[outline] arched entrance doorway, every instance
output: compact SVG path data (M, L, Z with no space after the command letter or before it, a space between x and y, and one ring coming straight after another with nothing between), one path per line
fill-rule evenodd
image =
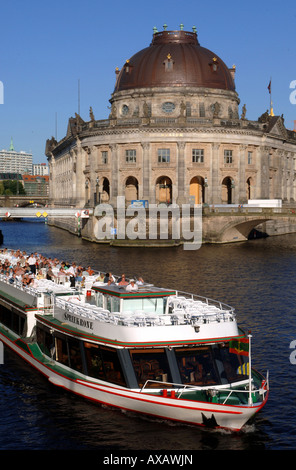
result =
M254 198L253 191L253 182L251 177L250 176L247 180L246 184L247 186L246 190L247 200Z
M100 198L100 202L105 203L109 202L110 196L110 184L108 178L104 177L102 183L101 193Z
M232 178L230 177L225 177L222 182L222 193L221 197L222 201L222 204L232 204L233 193L234 183Z
M170 178L166 176L161 176L163 177L159 177L156 181L156 202L158 203L162 203L171 204L172 202L172 182Z
M203 177L199 176L196 176L191 179L190 184L190 196L194 197L195 198L194 203L197 204L201 204L205 202L205 181Z
M127 178L125 188L125 198L127 202L131 202L133 200L137 200L138 198L138 180L134 177L131 176Z

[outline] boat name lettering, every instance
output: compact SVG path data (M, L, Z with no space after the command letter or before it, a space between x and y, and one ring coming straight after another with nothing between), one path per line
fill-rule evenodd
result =
M76 324L80 326L88 328L92 330L93 330L93 322L86 320L82 318L77 317L68 313L65 313L64 315L64 319Z

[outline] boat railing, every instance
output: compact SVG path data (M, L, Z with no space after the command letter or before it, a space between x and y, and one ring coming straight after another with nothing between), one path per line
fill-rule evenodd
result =
M176 297L179 298L185 297L186 300L200 301L209 306L215 306L221 310L222 311L234 312L234 307L231 306L220 301L219 301L206 297L195 294L190 293L181 291L176 291Z
M169 389L174 391L174 398L179 399L183 396L184 392L206 392L208 396L213 401L217 401L219 398L219 394L228 392L227 396L222 398L218 403L225 405L230 399L232 395L237 395L235 396L246 394L250 398L251 396L251 403L249 402L251 405L257 394L262 397L262 401L269 390L269 386L268 371L266 377L262 382L261 387L257 388L253 385L253 380L252 382L251 395L248 384L245 388L233 388L228 386L212 387L214 386L204 387L187 384L180 384L171 382L148 379L140 390L140 393L147 393L148 388L150 393L157 390L154 388L149 388L148 385L155 384L159 385L158 389L166 396Z

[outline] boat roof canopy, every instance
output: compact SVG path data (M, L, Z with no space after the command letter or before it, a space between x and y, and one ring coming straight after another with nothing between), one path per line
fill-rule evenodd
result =
M160 288L150 285L139 286L138 290L132 291L127 291L125 286L121 286L110 284L112 285L103 285L101 286L97 285L93 285L92 288L94 291L99 292L103 294L121 298L136 298L163 297L167 297L177 294L174 290Z

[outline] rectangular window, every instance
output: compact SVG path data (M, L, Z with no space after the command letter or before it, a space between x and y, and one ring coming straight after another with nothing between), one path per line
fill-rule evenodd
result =
M85 342L84 344L87 367L88 371L88 375L103 380L113 383L119 384L125 386L126 384L119 358L115 349L113 349L99 345Z
M204 150L202 149L192 149L192 162L197 163L203 163L204 161Z
M158 149L158 163L169 163L170 161L170 149Z
M108 151L102 151L101 154L102 160L102 164L107 164L108 162Z
M161 386L156 382L171 382L171 378L168 361L164 349L156 349L154 350L140 350L130 351L132 361L138 382L139 386L141 387L148 381L149 381L146 386L149 388L153 387L157 387Z
M224 150L224 162L225 164L229 164L233 162L232 151L233 150Z
M126 153L126 163L136 163L136 150L132 149L133 150L126 150L125 155Z
M252 164L252 152L248 151L248 163L249 165Z
M200 117L205 117L205 108L204 103L200 103L199 108L199 113Z

